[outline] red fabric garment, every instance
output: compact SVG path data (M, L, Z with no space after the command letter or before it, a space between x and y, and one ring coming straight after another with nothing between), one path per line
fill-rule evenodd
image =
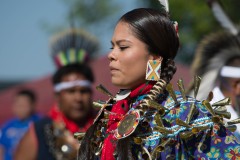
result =
M73 133L78 132L86 132L89 127L93 124L94 117L93 116L89 117L89 118L87 122L83 127L79 127L75 122L67 118L59 109L57 105L54 105L51 109L48 114L50 118L52 118L53 121L58 122L62 122L66 125L65 126L69 131Z
M141 95L146 94L152 88L155 83L155 82L152 81L148 83L145 83L141 85L135 89L131 91L130 95L126 98L122 100L117 101L113 106L111 110L111 112L114 114L110 114L109 119L107 126L107 133L109 134L107 138L104 140L102 152L101 156L101 160L115 160L114 156L113 155L114 151L115 151L117 139L114 136L113 132L117 127L118 122L122 119L124 115L128 112L130 108L129 107L130 100L136 98Z

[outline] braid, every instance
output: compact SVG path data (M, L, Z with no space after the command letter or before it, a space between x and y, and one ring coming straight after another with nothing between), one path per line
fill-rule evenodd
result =
M170 82L173 77L173 76L175 73L177 69L176 65L175 67L175 63L172 59L168 59L165 64L164 62L163 64L161 74L161 79L162 79L168 83Z
M115 158L119 160L124 160L128 159L131 160L133 159L132 150L131 152L132 147L131 149L131 144L133 140L132 136L129 136L129 137L121 139L118 140L116 149L117 153L117 156Z
M96 138L95 135L96 130L98 130L102 127L100 122L98 121L94 123L87 131L82 141L81 140L81 144L78 151L78 155L77 160L95 160L97 156L96 156L94 152L95 148L92 147L93 144L92 143L94 138Z

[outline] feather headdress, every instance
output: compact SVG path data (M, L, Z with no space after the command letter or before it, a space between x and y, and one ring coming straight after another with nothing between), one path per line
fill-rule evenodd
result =
M220 31L222 32L213 33L203 39L199 45L196 51L194 60L192 64L192 71L191 69L192 74L202 77L202 82L200 87L199 90L198 99L202 99L206 98L209 92L214 88L221 68L231 59L235 57L240 57L240 46L236 37L228 32L224 31ZM193 88L193 83L190 87L191 91Z
M222 27L226 29L231 33L234 35L236 35L240 32L239 31L231 20L227 15L222 8L220 2L219 4L218 0L208 0L208 3L213 13L213 14Z
M157 0L159 1L161 6L164 8L167 13L169 13L169 4L168 0ZM178 31L178 22L176 21L172 21L173 25L178 36L179 36Z
M226 31L220 31L209 35L204 38L200 43L196 51L194 60L192 64L191 69L192 74L202 77L202 81L201 85L199 89L198 99L202 100L207 97L208 93L215 87L221 68L231 59L235 57L240 57L240 43L239 38L240 40L239 30L230 19L224 11L220 5L217 0L208 0L207 2L211 8L214 15L222 27L226 29ZM193 83L189 86L189 91L192 95L193 87Z
M167 12L169 12L169 5L168 0L159 0L160 4L164 7Z
M85 31L78 29L71 29L66 31L65 31L58 34L52 37L50 44L50 53L53 59L56 66L59 67L64 66L68 64L75 63L87 62L96 56L94 55L97 50L99 46L97 39Z

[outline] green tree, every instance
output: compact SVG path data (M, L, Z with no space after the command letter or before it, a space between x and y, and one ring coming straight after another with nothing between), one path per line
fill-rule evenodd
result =
M84 27L88 27L90 25L95 25L102 22L103 21L110 17L119 10L119 8L115 3L108 0L100 0L102 1L96 0L62 0L69 6L68 19L72 26L73 25L80 25Z
M100 47L99 51L101 55L102 54L106 53L106 46L110 46L109 40L110 34L109 30L113 29L115 17L116 15L122 8L123 7L119 1L115 0L111 1L107 0L60 0L60 2L61 2L65 5L67 12L63 18L64 23L58 24L51 24L51 22L48 22L44 21L41 23L41 27L50 35L61 32L62 31L71 27L84 29L86 31L97 37L100 42ZM108 40L107 42L105 41Z
M67 13L66 14L63 18L64 22L63 24L51 24L51 22L42 21L41 26L47 33L51 35L51 34L55 33L60 32L65 29L71 27L82 28L90 32L102 32L102 31L106 25L102 27L103 23L105 23L110 19L119 11L122 6L116 5L116 1L102 0L101 1L97 0L59 0L64 3L67 9Z
M203 37L211 32L222 29L220 25L214 17L212 12L208 6L205 0L169 0L170 15L172 20L176 20L179 24L179 31L181 46L179 55L176 59L187 64L190 64L194 55L194 52L198 43ZM229 16L235 23L238 23L240 19L239 14L237 14L240 7L240 0L221 0L222 5ZM161 7L158 0L143 0L148 7L155 8L159 8Z

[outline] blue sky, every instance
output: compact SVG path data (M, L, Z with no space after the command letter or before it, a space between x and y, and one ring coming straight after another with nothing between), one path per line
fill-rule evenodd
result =
M54 71L54 66L52 62L48 53L48 40L49 36L44 30L41 26L44 21L54 23L63 23L63 19L64 15L67 11L67 9L61 1L57 0L40 0L42 1L26 0L21 1L13 0L4 0L0 2L0 19L1 23L0 28L0 79L6 80L9 79L30 79L39 77L50 73Z
M49 54L49 39L51 35L44 29L43 24L48 23L50 26L66 24L66 14L68 10L62 0L43 0L39 1L33 0L24 0L20 1L14 0L1 0L0 5L0 76L0 80L27 80L36 79L54 72L55 68ZM108 49L110 46L110 40L113 29L114 21L118 19L122 14L131 9L140 6L137 2L139 0L121 0L122 10L116 15L116 19L109 23L112 29L107 28L106 34L96 35L97 37L101 37L102 53L107 53Z

